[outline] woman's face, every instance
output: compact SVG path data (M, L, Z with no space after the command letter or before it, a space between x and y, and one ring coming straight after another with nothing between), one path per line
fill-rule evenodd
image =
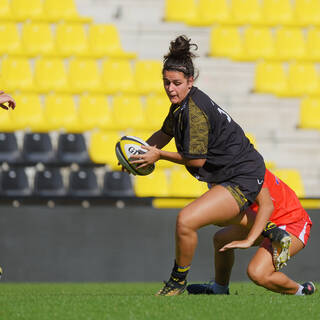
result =
M163 80L164 86L166 93L170 100L172 104L179 104L186 97L190 90L192 86L194 81L193 77L186 78L183 72L177 71L171 71L165 70L163 73Z

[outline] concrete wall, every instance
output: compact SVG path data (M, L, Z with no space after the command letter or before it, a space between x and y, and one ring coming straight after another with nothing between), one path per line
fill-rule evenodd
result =
M63 281L74 282L91 281L95 282L106 281L161 281L168 278L171 270L174 256L174 227L177 210L157 210L145 207L133 207L121 209L110 207L97 206L86 209L79 206L63 206L52 209L42 206L24 206L17 208L2 205L0 219L0 264L4 270L3 281L22 281L26 282L43 281ZM320 281L320 258L318 252L320 217L320 212L311 212L311 217L314 222L313 232L308 246L297 257L293 257L285 271L291 276L298 280L309 280ZM189 281L206 280L212 277L212 254L211 237L217 227L209 226L199 231L199 244L189 277ZM246 271L246 266L255 249L237 251L237 258L232 281L247 280Z

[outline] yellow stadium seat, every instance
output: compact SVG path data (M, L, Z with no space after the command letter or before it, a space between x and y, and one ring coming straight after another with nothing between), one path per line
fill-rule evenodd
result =
M176 197L190 197L197 198L204 194L208 189L207 183L197 181L183 166L179 166L175 169L171 170L171 174L169 180L169 196Z
M31 22L33 23L27 23L23 24L22 29L22 42L23 54L29 56L34 56L53 55L55 52L55 46L54 37L49 24L45 23L37 23Z
M320 130L320 98L314 97L306 97L301 101L300 106L300 108L299 127L305 129L315 129Z
M77 56L82 55L84 56L88 54L88 42L84 27L82 24L76 23L63 23L57 25L55 38L56 40L56 44L57 54L64 57L72 56L76 55Z
M92 18L88 17L80 16L77 9L76 5L75 0L44 0L43 6L45 18L48 21L52 22L63 21L78 22L82 22L87 23L92 21Z
M319 75L313 63L294 62L289 65L288 74L288 88L282 94L280 91L280 95L290 96L291 97L316 94L320 94Z
M248 138L250 142L254 147L257 151L257 143L256 138L253 134L249 133L247 133L245 134L247 138Z
M138 129L143 129L144 127L145 117L144 110L140 96L123 95L115 96L112 103L113 115L113 128L117 130Z
M250 26L244 30L244 40L243 44L244 48L244 56L246 56L248 60L269 59L274 58L275 52L274 40L271 29L268 27L260 27Z
M101 76L96 59L77 58L70 61L69 68L69 77L70 89L72 93L91 92L101 92L102 88L101 81Z
M68 81L66 69L63 60L58 58L40 58L35 61L35 74L34 78L35 82L35 91L40 92L46 93L51 91L58 92L66 92L68 88Z
M81 132L78 128L78 116L76 108L75 102L72 95L58 94L51 94L46 96L44 112L47 124L47 131L56 130L64 130L68 132L74 132L72 133Z
M0 25L0 55L8 54L12 55L21 53L21 41L18 29L17 24L13 22L1 22Z
M34 21L38 19L42 19L43 17L43 5L42 0L27 0L29 1L21 0L11 0L11 11L15 20L17 21L21 21L30 20Z
M162 160L157 161L156 165L160 168L172 168L177 166L177 164L173 162L160 159ZM176 146L175 144L175 140L173 137L168 144L164 147L161 149L170 152L177 152Z
M0 108L0 132L11 132L16 130L15 125L12 120L12 109L7 110Z
M12 115L12 120L17 131L18 130L24 130L28 129L34 132L42 132L46 130L46 122L44 116L44 112L40 98L37 94L31 93L28 94L19 94L14 96L16 101L17 107Z
M149 175L145 176L135 176L134 186L135 192L138 197L163 197L168 196L168 191L169 184L167 175L165 171L158 168L154 172Z
M230 13L230 6L227 0L199 0L197 9L195 17L191 19L187 20L187 24L194 26L207 26L216 23L226 24L231 22Z
M277 166L275 162L273 161L265 161L265 165L268 170L274 170Z
M169 22L188 22L186 21L191 20L195 18L197 8L195 0L166 0L165 3L165 14L164 19Z
M0 0L0 20L2 23L6 21L10 21L13 20L12 14L11 12L10 1L8 0Z
M135 81L134 77L133 70L129 61L125 59L106 59L102 64L102 81L103 91L109 94L121 93L131 93L135 91Z
M134 72L136 89L139 94L159 93L163 93L164 91L162 77L162 65L161 61L155 60L138 60L135 64L135 68Z
M127 130L121 131L122 135L133 136L138 137L144 140L145 141L147 141L151 136L154 132L155 131L143 129L129 129Z
M287 90L287 76L282 63L278 62L272 62L262 61L257 64L255 70L255 75L254 86L255 92L262 93L267 93L278 94L279 92L283 92Z
M113 120L112 119L111 109L108 101L105 95L89 94L80 96L79 101L79 126L83 129L80 131L84 131L91 130L97 128L107 130L111 128Z
M293 25L294 19L293 8L291 0L262 0L262 18L261 23L268 26L289 25Z
M136 53L132 52L128 52L124 50L121 43L119 34L118 30L116 26L112 24L92 24L89 28L88 42L89 44L89 50L88 54L94 57L100 58L106 56L116 58L124 58L131 59L136 57Z
M300 26L320 26L320 21L319 17L320 13L320 2L317 0L295 0L294 4L294 8L295 24L299 25Z
M16 90L27 91L31 91L34 89L33 80L33 76L31 68L30 62L27 58L21 57L8 57L3 59L1 66L1 87L3 90L11 92Z
M316 62L320 61L320 29L319 27L317 28L312 28L308 29L308 30L306 38L306 60L308 60Z
M121 139L119 133L110 131L96 131L91 133L88 149L89 155L91 159L94 163L101 164L105 164L109 165L113 169L119 169L118 162L115 153L115 147L116 143Z
M230 9L231 15L231 19L234 23L239 25L252 24L256 24L260 22L261 20L261 9L260 2L257 0L231 0L231 5Z
M295 27L281 27L276 30L275 37L275 59L282 61L291 60L295 60L304 59L306 52L305 53L306 47L305 38L302 29Z
M299 171L295 169L277 169L273 170L273 173L285 183L292 189L294 190L298 197L304 197L305 195L304 185Z
M243 56L243 44L241 36L239 29L235 26L226 26L221 25L212 28L210 40L210 50L209 55L215 57L223 57L227 58L236 59Z
M146 103L145 116L146 114L145 128L148 129L156 131L161 129L163 123L169 111L169 110L171 104L167 96L165 95L151 95L146 98Z

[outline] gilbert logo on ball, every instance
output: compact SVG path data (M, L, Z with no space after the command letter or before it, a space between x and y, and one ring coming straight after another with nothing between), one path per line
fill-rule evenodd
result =
M147 151L141 147L142 145L147 146L149 145L143 140L137 137L133 136L123 136L117 143L115 149L116 155L118 159L120 164L124 167L130 172L135 175L147 175L152 173L155 168L154 164L141 168L136 168L141 164L134 164L130 163L130 159L132 155L143 154Z

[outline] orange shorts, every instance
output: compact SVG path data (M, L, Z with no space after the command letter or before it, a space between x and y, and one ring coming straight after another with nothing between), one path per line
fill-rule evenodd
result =
M299 221L285 225L278 225L278 227L285 230L295 236L303 242L304 246L306 245L310 235L310 231L311 229L312 223L310 219L306 220L304 219L300 219Z

